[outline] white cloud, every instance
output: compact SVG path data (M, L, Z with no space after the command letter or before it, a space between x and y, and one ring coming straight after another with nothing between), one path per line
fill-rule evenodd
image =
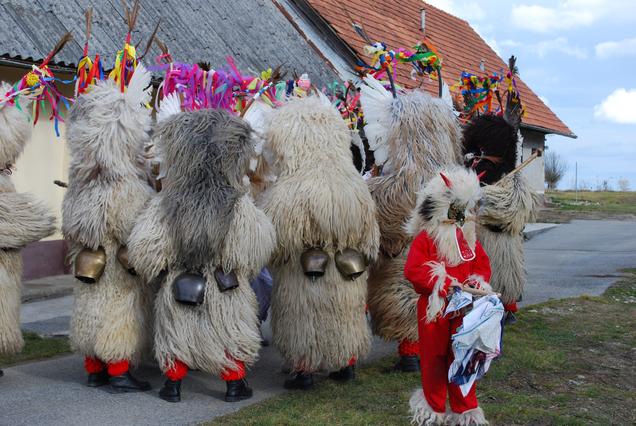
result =
M596 56L600 58L607 58L621 56L629 56L636 55L636 38L631 38L618 41L611 41L599 43L595 47Z
M595 117L609 121L622 124L636 124L636 89L627 90L623 88L619 88L602 101L599 105L595 106L594 111Z
M542 41L532 46L532 50L535 50L538 56L542 58L553 52L559 53L565 55L572 56L579 59L587 59L588 53L585 49L575 46L570 45L568 39L564 37L559 37L555 39Z
M533 4L528 5L524 4L512 7L511 18L513 26L536 32L549 32L589 26L597 21L609 18L616 20L634 19L632 7L629 1L621 0L561 0L551 7Z

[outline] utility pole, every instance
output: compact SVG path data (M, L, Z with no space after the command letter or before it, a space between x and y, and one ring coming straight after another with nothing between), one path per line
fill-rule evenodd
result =
M578 162L579 161L575 162L575 202L578 203Z

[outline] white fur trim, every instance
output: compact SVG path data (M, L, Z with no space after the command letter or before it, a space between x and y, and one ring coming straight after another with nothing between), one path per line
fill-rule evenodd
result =
M484 425L488 425L489 423L486 419L483 410L479 407L469 410L459 414L457 413L452 413L447 416L446 421L446 425L459 426L467 426Z
M422 388L418 388L413 393L409 401L410 407L410 411L412 416L411 423L418 426L433 426L445 424L445 413L438 413L432 409L426 400Z
M426 321L428 324L434 321L441 315L445 302L444 298L439 295L439 293L444 287L445 281L447 277L445 266L443 262L430 261L425 264L431 268L431 281L436 280L428 301Z
M479 288L486 291L492 291L492 289L489 283L485 280L483 276L476 274L472 274L468 276L467 281L470 282L472 281L478 283L480 287Z

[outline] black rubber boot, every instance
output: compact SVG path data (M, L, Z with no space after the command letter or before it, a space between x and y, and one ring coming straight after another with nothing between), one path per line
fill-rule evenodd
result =
M420 370L420 361L418 355L411 355L407 356L400 356L400 359L394 368L397 372L398 371L406 373L419 372Z
M181 402L181 380L173 381L169 379L165 381L163 388L159 392L159 397L164 400L170 402Z
M128 372L118 376L113 376L109 378L110 386L110 393L122 393L143 392L147 391L151 389L150 383L144 381L140 381L135 378Z
M86 386L91 387L100 387L109 384L109 376L106 370L104 370L98 373L90 373L87 379Z
M284 388L292 390L308 390L313 388L314 383L312 374L306 374L299 372L295 374L294 378L286 380L284 383Z
M225 402L237 402L243 400L249 399L253 396L253 392L251 388L247 385L247 382L244 378L239 380L227 381L226 383L227 391L226 389Z
M329 378L336 381L345 382L350 381L355 379L355 365L351 365L338 370L340 371L333 372L329 374Z

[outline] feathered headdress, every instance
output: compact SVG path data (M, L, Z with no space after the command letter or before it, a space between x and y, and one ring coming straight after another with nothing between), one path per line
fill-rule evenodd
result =
M59 136L59 122L63 122L60 113L61 105L64 105L68 109L72 100L61 94L57 87L57 82L68 83L70 82L57 79L48 65L54 57L72 38L71 33L65 33L50 53L45 58L40 65L33 65L32 70L28 73L9 90L0 100L0 106L6 103L14 104L17 109L21 109L20 98L26 98L33 102L33 110L32 117L34 126L37 123L41 109L44 104L48 103L51 111L50 117L54 122L54 126L57 136Z
M466 165L471 167L478 173L486 173L481 184L492 184L498 181L501 177L514 169L517 159L518 131L524 111L516 84L515 77L517 73L516 58L512 55L509 61L509 69L504 80L507 84L505 109L500 109L495 113L492 108L492 94L488 95L490 98L489 107L482 111L475 106L468 113L469 120L463 131L463 149ZM492 90L501 104L501 98L498 88Z

